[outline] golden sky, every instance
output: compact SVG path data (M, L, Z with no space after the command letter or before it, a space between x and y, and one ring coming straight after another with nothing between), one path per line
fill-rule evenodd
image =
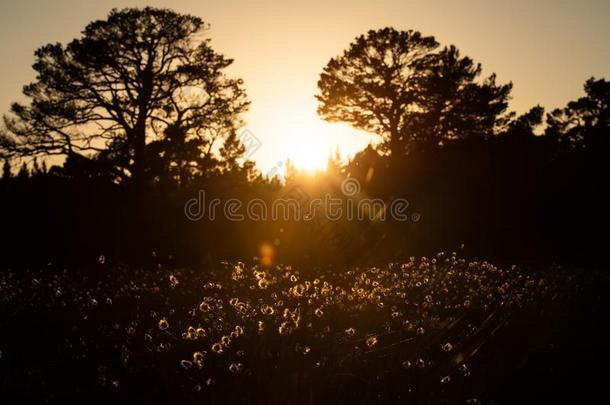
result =
M590 76L610 78L610 0L478 1L383 0L371 1L278 1L262 0L240 1L176 0L170 1L0 0L0 50L2 69L0 80L0 108L6 112L11 101L20 100L20 87L33 79L33 52L38 46L51 42L67 42L77 36L90 20L104 18L112 7L146 6L168 7L202 17L212 28L209 34L215 49L236 60L229 74L244 78L252 106L246 117L247 128L261 140L263 146L252 156L264 173L289 156L300 166L312 167L323 162L331 149L338 145L343 155L351 155L376 138L339 124L327 124L317 117L314 95L319 74L330 58L342 52L356 36L369 30L391 25L398 29L416 29L427 35L434 35L441 44L455 44L466 55L483 64L485 74L496 72L500 83L514 81L512 108L521 113L537 103L553 109L581 95L583 82ZM310 158L318 153L319 159Z

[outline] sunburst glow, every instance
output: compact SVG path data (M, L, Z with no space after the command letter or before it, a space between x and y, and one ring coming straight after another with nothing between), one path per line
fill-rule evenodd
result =
M271 176L285 172L287 159L300 171L314 172L325 169L329 159L338 149L341 158L345 159L364 147L373 139L371 135L354 129L345 124L329 123L321 119L315 112L315 104L311 105L307 103L287 103L281 111L277 111L273 116L269 115L266 119L261 121L263 126L271 129L263 132L261 138L263 145L257 158L259 162L272 162L272 167L262 166L263 172ZM275 144L273 149L264 147L266 139L272 139Z
M292 141L288 153L288 157L297 168L302 170L309 171L323 170L326 166L328 160L336 146L333 142L336 134L332 125L325 123L316 117L296 121L296 126L291 129L292 133L291 135Z

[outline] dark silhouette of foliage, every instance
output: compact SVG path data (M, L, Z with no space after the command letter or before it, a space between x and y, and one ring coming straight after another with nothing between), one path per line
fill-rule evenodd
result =
M512 141L526 141L531 139L535 134L535 129L542 124L544 117L544 108L540 106L533 107L527 112L510 121L507 125L506 130L500 135Z
M7 159L4 160L2 178L3 180L7 180L11 178L12 177L10 161Z
M610 126L610 83L602 79L591 78L584 84L585 96L569 103L565 108L552 111L547 118L547 135L566 147L590 147L590 148L607 146L609 137L608 130Z
M70 155L89 152L99 153L98 159L111 168L118 179L133 178L141 183L154 176L150 163L162 156L166 159L165 172L170 165L184 176L210 150L220 134L233 134L240 124L239 116L248 106L241 80L227 78L223 72L233 61L212 50L208 39L204 39L205 26L201 18L181 14L165 9L146 8L113 10L106 20L94 21L86 27L81 38L74 40L67 45L50 44L37 49L35 67L38 80L24 87L24 93L30 100L28 105L12 104L12 115L5 118L10 133L4 134L2 145L6 155ZM146 147L153 138L161 141L156 147ZM176 148L183 150L176 154Z
M390 28L384 28L358 37L341 56L331 59L325 68L318 83L319 114L328 121L344 121L357 128L377 134L383 139L382 148L396 156L404 155L409 149L421 147L427 148L450 140L491 135L496 126L503 123L503 116L512 84L497 86L494 74L480 83L475 80L481 75L481 67L467 57L461 57L454 45L437 52L438 44L432 36L423 36L417 31L400 31Z
M30 172L28 167L26 163L22 163L22 164L18 173L17 176L18 179L24 181L22 180L27 180L30 176Z

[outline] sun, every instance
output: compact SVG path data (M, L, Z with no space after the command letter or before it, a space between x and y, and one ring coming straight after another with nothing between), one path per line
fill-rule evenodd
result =
M286 141L286 153L287 157L296 168L303 171L312 172L324 170L327 165L329 157L333 155L338 146L337 137L337 128L333 125L325 122L316 116L310 116L304 115L300 117L295 117L286 124L283 130Z
M332 146L321 135L320 132L314 134L310 131L308 136L299 137L299 141L295 142L294 146L289 152L289 157L292 163L300 170L311 172L322 170L326 168L328 160L332 152Z
M294 167L301 171L309 172L324 171L327 166L329 157L334 156L337 149L343 162L365 147L374 139L373 135L357 130L344 123L330 123L322 119L317 115L315 101L307 100L302 101L286 99L279 105L268 105L261 117L252 123L252 132L260 138L261 146L252 158L259 166L262 172L271 177L284 174L288 159Z

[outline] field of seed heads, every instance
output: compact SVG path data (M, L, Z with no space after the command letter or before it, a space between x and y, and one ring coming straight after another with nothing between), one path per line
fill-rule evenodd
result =
M535 332L542 319L558 315L563 298L577 293L580 284L573 277L511 267L502 269L485 262L469 262L452 254L441 254L370 268L299 268L283 265L264 268L256 263L222 263L207 269L179 269L160 262L141 269L107 263L103 256L88 271L71 271L51 265L37 270L0 271L0 348L1 392L3 397L42 403L144 403L304 403L381 403L412 402L489 403L502 389L503 380L549 338Z

